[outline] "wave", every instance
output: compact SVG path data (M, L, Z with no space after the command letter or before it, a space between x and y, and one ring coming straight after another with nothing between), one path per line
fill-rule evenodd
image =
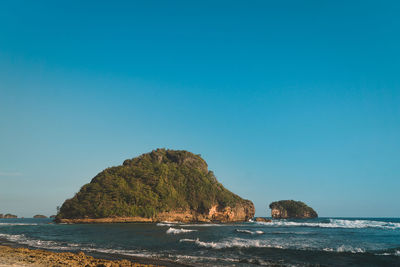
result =
M377 221L367 220L356 220L334 219L329 219L329 222L297 222L289 221L281 220L283 221L261 222L256 222L256 224L260 224L266 226L273 226L294 227L309 227L332 228L374 228L387 229L391 230L400 229L400 223L390 222Z
M234 238L232 239L219 242L208 242L200 241L198 237L197 239L181 239L180 242L189 242L194 243L197 245L201 247L217 249L231 248L235 247L240 248L248 248L252 247L265 248L284 248L281 246L274 246L269 244L264 240L251 240L239 238Z
M227 224L220 224L204 223L200 223L196 224L184 224L179 226L184 227L215 227L226 226L230 226Z
M360 253L364 253L366 252L365 249L356 247L355 248L351 246L347 245L341 245L341 246L334 248L325 248L321 249L324 251L331 252L343 252Z
M115 249L101 248L97 248L92 244L83 244L55 241L41 240L29 238L22 234L19 235L3 234L0 233L0 238L3 238L9 241L17 243L22 245L26 245L30 247L45 249L57 250L66 251L77 251L98 252L110 254L117 254L130 256L145 257L154 257L156 258L160 255L145 251L125 250Z
M265 234L265 232L261 231L254 231L246 230L236 229L235 231L239 233L244 233L248 234L255 235Z
M18 234L14 235L10 234L0 234L0 238L3 238L9 241L24 245L27 245L31 247L50 249L61 250L76 250L76 249L81 247L81 245L79 244L63 242L52 241L35 239L28 238L23 234Z
M176 223L168 222L162 222L160 223L155 224L158 226L172 226L176 225Z
M374 255L387 256L396 256L400 257L400 250L393 250L391 251L390 251L382 253L377 253Z
M297 244L293 246L293 242L282 244L276 244L269 242L266 240L257 240L238 238L227 239L219 242L210 242L202 241L198 239L180 239L180 242L193 243L199 247L215 249L217 250L229 248L260 248L283 249L292 249L302 251L320 251L340 253L363 253L372 252L360 247L354 247L350 245L342 245L335 247L329 247L323 248ZM391 255L400 256L400 250L396 250L383 253L375 255Z
M192 232L196 231L198 230L186 229L182 229L184 228L178 229L170 227L166 232L168 234L178 234Z

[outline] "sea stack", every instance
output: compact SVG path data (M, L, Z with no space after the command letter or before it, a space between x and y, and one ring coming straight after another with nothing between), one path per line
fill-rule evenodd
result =
M143 222L173 221L186 222L227 222L246 221L254 216L255 209L252 202L244 199L226 189L222 184L218 182L212 171L208 171L208 165L200 156L184 150L174 150L158 149L132 159L125 160L122 165L105 169L93 178L90 183L84 185L74 197L65 201L56 217L56 222L68 223Z
M308 206L304 203L300 201L288 200L280 200L282 201L272 202L269 206L271 210L271 217L275 219L298 219L317 218L318 214L312 208Z

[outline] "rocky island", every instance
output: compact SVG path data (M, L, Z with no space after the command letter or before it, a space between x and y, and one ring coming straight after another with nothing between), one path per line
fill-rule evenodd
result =
M48 217L44 215L39 214L34 216L32 217L34 218L48 218Z
M310 207L308 206L304 203L300 201L288 200L280 200L282 201L272 202L269 206L271 210L271 217L275 219L297 219L316 218L318 217L317 213Z
M212 171L208 171L208 165L200 156L184 150L174 150L158 149L132 159L125 160L122 165L105 169L93 178L90 183L84 185L74 197L65 201L58 212L55 221L61 223L149 222L168 221L191 222L225 222L246 221L254 216L255 209L252 202L244 199L226 189L222 184L218 182Z
M8 219L11 218L18 218L18 216L11 214L4 214L6 215L0 214L0 218Z

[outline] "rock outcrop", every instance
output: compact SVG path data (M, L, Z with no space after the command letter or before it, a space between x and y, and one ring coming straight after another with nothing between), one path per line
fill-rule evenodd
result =
M139 222L176 221L185 222L225 222L246 221L254 216L255 209L252 202L244 199L226 189L217 180L212 171L208 170L207 163L198 155L185 151L158 149L151 152L129 160L125 160L123 165L106 169L94 177L90 183L83 186L79 192L72 198L65 201L56 217L56 222L70 223Z
M0 214L0 218L19 218L15 215L11 214L4 214L6 215Z
M255 216L254 221L259 222L272 222L272 220L261 217L256 217Z
M288 200L280 200L282 201L272 202L269 206L271 210L271 217L275 219L297 219L316 218L318 217L317 213L310 207L308 206L304 203L300 201Z
M0 266L18 267L19 266L34 267L57 266L69 266L102 267L146 267L163 266L163 261L158 262L154 260L157 265L153 264L142 264L137 262L133 262L129 260L112 260L95 258L91 256L87 255L82 252L56 252L44 250L19 247L12 247L0 245ZM176 263L177 266L187 266L185 265ZM152 262L153 260L147 260L143 260ZM137 259L142 261L142 259Z
M39 215L41 214L33 216L33 218L47 218L47 216L43 215Z

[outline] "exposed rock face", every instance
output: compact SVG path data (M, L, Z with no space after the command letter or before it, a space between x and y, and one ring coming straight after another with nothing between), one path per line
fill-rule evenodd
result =
M256 217L254 220L257 222L272 222L272 220L260 217Z
M32 218L47 218L47 216L43 215L36 215Z
M72 223L121 222L148 222L169 221L192 222L223 222L246 221L254 216L255 209L253 203L240 197L224 188L217 180L212 171L208 170L207 163L198 155L185 151L159 149L129 160L125 160L123 165L106 169L93 178L89 184L84 185L74 197L65 201L56 217L56 222Z
M308 206L304 203L300 201L288 200L283 200L276 202L272 202L269 207L271 208L271 217L275 219L299 219L314 218L318 217L317 213L310 207Z

